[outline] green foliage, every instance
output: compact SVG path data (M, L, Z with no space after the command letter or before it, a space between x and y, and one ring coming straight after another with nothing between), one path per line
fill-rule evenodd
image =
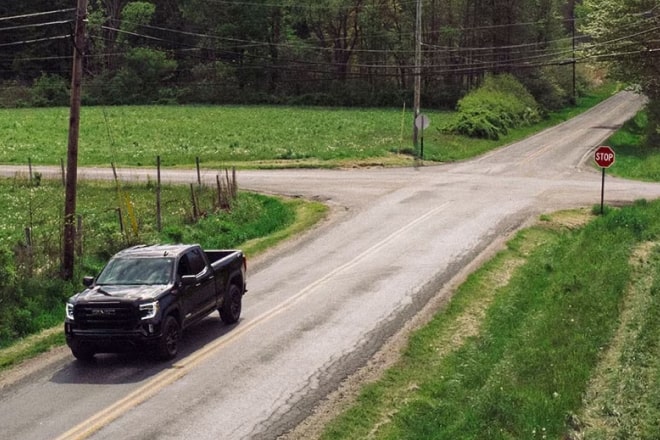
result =
M242 243L252 239L265 236L285 228L294 221L295 214L291 207L276 199L255 194L242 193L234 202L230 211L221 211L203 218L194 225L188 225L181 228L168 228L164 234L170 242L200 243L203 247L219 249L228 248L236 248Z
M500 75L486 78L482 86L467 95L459 101L456 118L443 129L448 132L473 137L497 140L511 129L530 125L541 120L540 109L533 96L512 75Z
M32 96L31 102L31 106L38 107L63 106L68 105L70 98L70 94L65 79L57 75L50 75L44 74L36 80L33 87L30 90Z
M138 32L141 26L150 24L156 9L156 7L153 3L138 1L127 3L122 10L121 15L122 22L121 25L123 31L131 32L135 33Z
M646 122L645 137L644 142L645 146L653 148L657 151L660 150L660 92L659 95L651 98L646 108L648 117Z
M179 97L179 102L186 103L199 103L203 104L222 103L239 103L241 100L241 94L236 77L236 67L225 63L216 61L211 63L199 64L192 67L191 72L191 84L181 90Z
M125 50L138 47L167 52L178 65L164 98L181 103L234 103L238 104L285 103L301 95L305 101L326 97L322 105L399 106L401 96L411 103L413 83L409 66L414 65L414 2L402 1L311 0L274 2L267 0L254 0L248 3L201 0L158 1L96 0L89 2L84 85L98 81L99 75L114 79L124 67L123 56ZM564 2L509 0L505 2L448 2L441 7L426 8L424 12L425 32L430 36L429 47L449 47L453 50L431 50L424 55L427 66L452 66L449 70L423 69L424 106L434 108L453 108L468 84L477 83L483 73L474 67L492 66L494 73L505 69L523 77L529 72L529 66L521 67L523 60L547 60L567 49L557 42L567 41ZM15 20L18 28L1 34L0 80L16 80L30 83L44 72L52 72L65 77L70 70L71 45L69 40L56 38L71 33L71 0L33 0L29 3L6 1L0 12L4 17L18 16L39 10L35 4L62 10L47 27L19 26L31 22L28 18ZM217 62L230 66L230 82L238 85L232 92L218 84L195 78L195 68ZM112 93L86 92L92 102L106 104L129 101L116 96L124 82L117 82ZM134 95L131 102L146 104L154 101L151 95ZM203 89L217 85L221 87L205 96Z
M32 93L30 87L21 84L17 81L7 81L0 83L0 108L8 108L27 107L31 105Z
M660 182L660 149L648 144L648 130L649 120L648 111L641 111L633 118L625 123L622 128L605 142L617 152L616 163L606 171L617 176L641 180Z
M176 61L168 59L165 52L147 48L139 47L128 50L124 58L124 65L111 81L110 88L117 104L158 103L168 103L171 97L167 88L163 88L163 83L168 80L176 69Z
M657 74L660 61L649 53L649 42L660 38L660 29L658 25L658 5L652 1L626 0L585 0L577 6L580 30L590 37L594 43L588 46L588 54L594 56L601 56L607 59L610 64L609 73L615 78L629 84L633 83L641 86L642 91L653 100L660 98L660 85L657 80Z
M56 278L44 277L14 279L10 284L1 284L0 289L0 347L5 347L18 339L62 323L63 305L74 287L69 283L60 280ZM13 270L6 268L14 263L4 261L2 270Z
M560 110L573 104L573 82L572 69L569 69L565 66L546 66L546 67L531 70L524 75L518 75L517 78L534 97L543 111L555 111ZM575 92L576 98L585 94L588 88L588 82L583 73L583 69L577 68L576 73Z

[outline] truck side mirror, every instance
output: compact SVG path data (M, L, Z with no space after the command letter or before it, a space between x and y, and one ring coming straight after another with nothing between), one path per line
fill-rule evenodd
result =
M92 276L84 276L82 282L82 283L85 287L89 287L93 284L94 280L94 277Z
M182 276L181 277L181 284L184 286L188 286L193 285L197 283L197 277L194 275L184 275Z

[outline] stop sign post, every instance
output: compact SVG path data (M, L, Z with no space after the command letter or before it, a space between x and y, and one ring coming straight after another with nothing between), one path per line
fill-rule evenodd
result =
M605 169L610 167L615 161L615 153L613 149L608 146L599 146L595 151L594 160L598 166L602 169L601 199L601 215L603 214L604 208L604 191L605 173Z
M415 118L414 123L416 128L421 131L421 135L420 140L421 144L420 153L420 157L423 161L424 157L424 152L423 135L424 131L430 124L430 119L424 114L420 114Z

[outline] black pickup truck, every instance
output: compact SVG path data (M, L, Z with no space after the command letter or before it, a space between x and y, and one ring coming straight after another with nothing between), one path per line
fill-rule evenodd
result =
M81 360L91 360L96 353L121 352L147 347L160 359L172 359L177 355L180 336L183 329L200 320L217 309L223 322L230 324L239 321L242 304L242 297L246 290L246 258L240 250L204 250L198 245L140 245L123 250L112 257L97 277L84 277L83 283L87 288L69 299L66 305L65 333L67 343L75 357Z

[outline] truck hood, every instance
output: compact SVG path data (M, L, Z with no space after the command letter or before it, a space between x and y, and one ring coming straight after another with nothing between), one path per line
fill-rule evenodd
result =
M89 301L106 301L114 299L141 300L146 300L153 299L169 289L170 285L121 285L113 286L106 285L102 286L94 286L74 296L73 299L78 301L82 300Z

